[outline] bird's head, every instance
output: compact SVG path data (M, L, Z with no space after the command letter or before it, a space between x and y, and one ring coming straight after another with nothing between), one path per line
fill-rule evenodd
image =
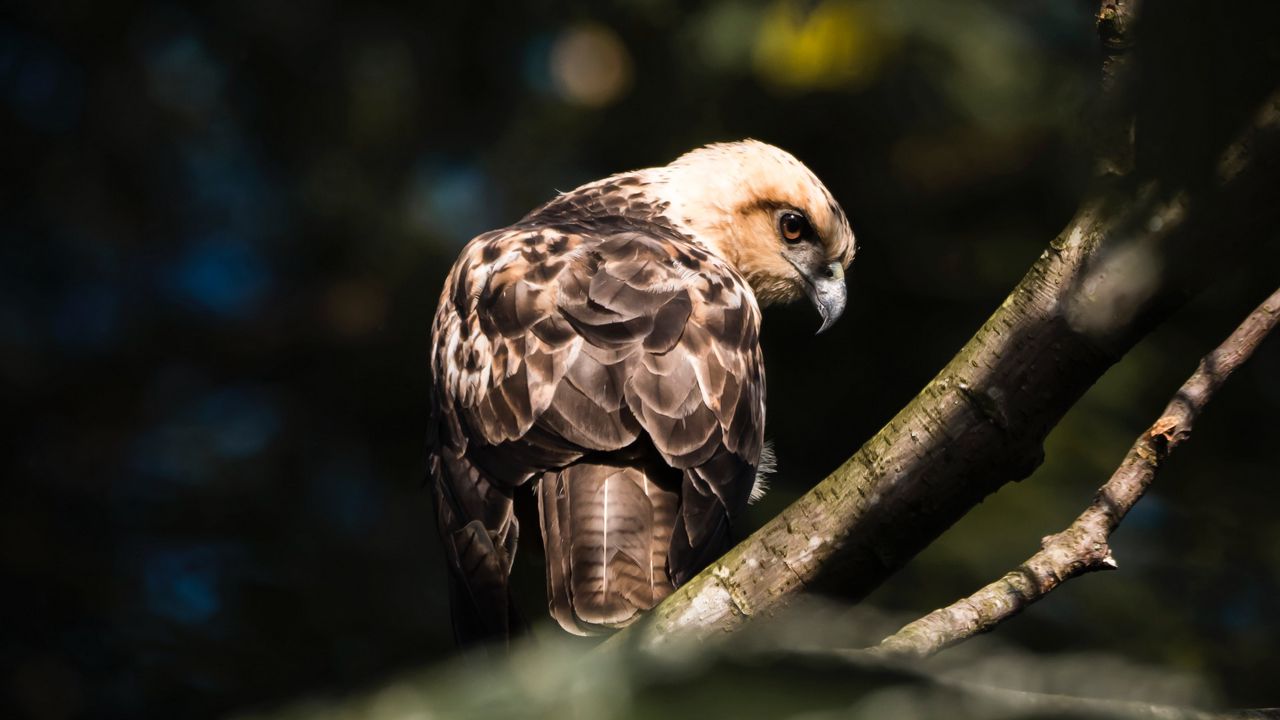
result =
M739 271L751 286L760 304L787 303L808 296L822 317L821 333L843 313L847 297L844 275L856 252L856 242L844 212L818 178L791 154L764 142L750 140L706 146L686 154L660 169L662 200L669 203L665 216Z

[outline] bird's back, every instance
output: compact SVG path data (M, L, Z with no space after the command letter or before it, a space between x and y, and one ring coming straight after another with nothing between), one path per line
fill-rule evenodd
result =
M511 501L516 488L536 480L548 572L548 593L552 614L567 630L583 634L625 625L714 558L727 541L729 521L745 506L760 456L764 424L764 372L758 341L760 313L749 287L727 264L651 217L659 208L621 208L599 194L577 198L591 208L554 201L510 228L481 235L466 247L446 282L433 328L434 434L431 462L442 536L451 563L457 627L463 636L501 636L509 633L511 613L507 582L519 532Z

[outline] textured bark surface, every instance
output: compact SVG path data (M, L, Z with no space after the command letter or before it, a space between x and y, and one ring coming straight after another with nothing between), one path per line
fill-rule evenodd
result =
M840 590L842 595L857 598L865 594L988 494L1007 482L1025 477L1040 463L1041 442L1058 419L1141 331L1129 338L1092 338L1071 328L1061 308L1071 289L1084 280L1086 262L1105 236L1109 222L1100 202L1083 209L1071 226L1038 261L1006 301L946 367L866 445L814 489L679 590L636 630L655 642L670 636L703 637L734 628L748 617L780 609L794 592L811 587Z
M1280 321L1280 289L1267 298L1223 344L1201 361L1195 373L1180 388L1153 425L1137 439L1111 478L1100 488L1092 504L1063 532L1044 538L1042 549L1013 571L970 596L912 622L882 642L874 651L891 656L924 657L992 628L1015 615L1069 579L1085 573L1118 567L1107 541L1129 511L1146 492L1168 453L1189 438L1196 419L1229 375L1245 362Z
M1274 203L1274 188L1280 185L1276 148L1280 101L1272 95L1239 138L1219 151L1214 181L1193 186L1132 176L1102 178L1099 188L985 324L923 390L860 450L807 494L672 595L644 621L610 640L654 648L671 639L702 640L736 629L751 617L775 613L801 591L812 590L855 600L865 596L989 494L1006 483L1026 477L1041 463L1043 439L1080 397L1119 358L1243 250L1270 238L1280 223L1280 204Z
M1124 175L1132 171L1134 163L1133 135L1134 131L1133 110L1131 103L1122 101L1129 97L1124 86L1133 73L1129 67L1135 32L1134 27L1140 0L1102 0L1097 17L1097 28L1103 54L1101 73L1101 87L1110 102L1100 109L1092 129L1092 134L1098 174Z

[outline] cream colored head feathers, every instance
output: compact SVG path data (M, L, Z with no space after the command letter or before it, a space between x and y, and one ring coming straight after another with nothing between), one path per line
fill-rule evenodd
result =
M841 280L856 251L855 238L843 211L819 179L790 153L761 141L746 141L708 145L685 154L666 166L643 171L652 184L649 191L669 204L665 214L669 220L733 266L747 280L762 305L796 300L810 292L806 273L837 273ZM799 238L808 248L788 239L780 228L785 214L798 214L812 230L812 237Z

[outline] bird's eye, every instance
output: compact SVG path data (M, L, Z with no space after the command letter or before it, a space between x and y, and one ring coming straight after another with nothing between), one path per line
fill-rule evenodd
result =
M789 243L797 243L811 234L810 226L807 220L799 213L788 212L781 215L779 223L779 226L782 237Z

